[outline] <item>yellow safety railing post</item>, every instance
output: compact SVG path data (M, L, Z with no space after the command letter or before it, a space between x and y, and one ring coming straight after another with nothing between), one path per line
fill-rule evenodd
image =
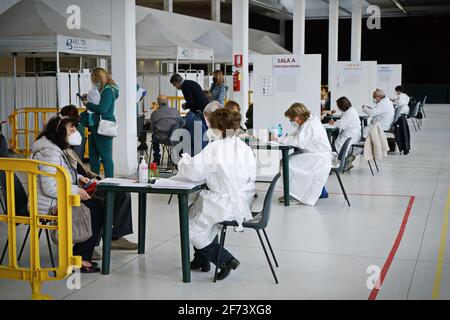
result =
M81 257L73 257L72 228L72 206L80 206L80 200L79 195L71 195L71 180L66 170L58 166L33 160L17 159L0 159L0 169L5 172L6 184L7 211L6 215L0 215L0 223L8 223L8 266L0 265L0 278L29 281L32 289L32 299L40 300L52 298L41 293L42 282L49 281L63 280L72 272L72 268L81 268ZM39 213L37 201L37 176L46 176L54 178L57 184L57 192L58 204L56 216L50 216L46 213ZM58 232L58 265L51 268L45 268L41 267L39 233L43 230L48 231L53 230ZM16 217L14 187L14 172L26 172L28 177L29 205L29 217ZM17 235L16 224L30 225L30 268L20 267L17 260ZM55 174L40 170L41 166L55 168ZM50 277L49 272L54 272L56 276Z

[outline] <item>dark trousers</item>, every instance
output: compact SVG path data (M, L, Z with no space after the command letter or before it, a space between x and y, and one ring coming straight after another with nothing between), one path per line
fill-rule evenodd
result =
M133 234L132 216L131 195L128 193L115 193L114 211L113 220L113 225L112 238L117 239L128 235ZM102 212L104 211L104 199L98 198L91 201L96 201L101 208ZM96 241L96 246L99 246L102 234L101 231Z
M92 257L93 251L100 236L102 228L103 222L103 214L104 210L100 202L95 200L89 200L82 202L89 208L91 215L91 219L92 237L85 241L81 243L75 244L73 248L73 252L74 256L81 256L83 261L91 261Z
M153 156L154 161L159 161L161 160L160 147L160 142L153 134L152 138L152 142Z
M194 260L201 265L205 265L211 262L219 266L220 267L226 262L233 258L232 254L223 247L220 258L217 264L217 259L220 247L219 242L217 236L212 243L208 246L202 249L196 249L194 246Z

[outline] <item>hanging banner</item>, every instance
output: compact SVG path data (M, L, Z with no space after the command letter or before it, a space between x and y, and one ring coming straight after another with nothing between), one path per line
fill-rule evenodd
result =
M111 42L106 40L87 39L57 35L57 41L58 51L62 53L77 54L84 55L88 55L111 56Z

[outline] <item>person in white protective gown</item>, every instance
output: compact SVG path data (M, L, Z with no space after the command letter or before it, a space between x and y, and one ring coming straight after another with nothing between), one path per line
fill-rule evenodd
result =
M239 113L225 109L218 109L209 116L210 129L207 133L211 138L211 131L215 134L214 140L199 154L193 158L185 154L178 165L178 177L197 182L206 182L208 189L200 193L198 198L191 207L189 224L190 239L195 251L194 259L191 263L191 269L206 272L210 272L210 261L220 267L217 280L223 280L234 270L238 267L239 263L227 250L223 249L221 256L217 262L219 249L218 234L220 230L219 223L225 221L237 221L241 229L243 220L252 219L251 206L256 190L255 186L256 174L256 160L251 148L238 138L235 134L240 127L242 117Z
M410 98L407 94L403 92L403 87L398 85L395 89L396 95L392 99L392 101L396 110L400 109L399 114L404 115L402 114L408 115L410 111L409 102L410 104Z
M302 153L294 156L289 160L290 194L293 204L302 204L314 206L321 195L330 173L332 160L332 149L326 131L319 118L311 114L309 110L301 103L295 103L286 111L285 116L289 118L292 124L296 129L293 133L278 140L280 144L290 145L300 149ZM279 199L283 202L283 197Z
M383 91L378 89L373 92L373 101L376 105L373 107L363 106L362 111L369 116L372 117L371 125L379 124L383 131L389 131L392 127L394 121L395 111L393 104L390 99L388 99ZM363 136L366 137L372 126L369 126L364 129Z
M342 148L347 139L351 138L350 146L359 143L361 140L362 133L361 132L361 123L359 115L356 109L352 105L347 97L340 97L336 102L338 108L342 113L341 119L336 122L331 121L330 124L335 125L340 130L338 137L334 143L335 147L337 153L340 154ZM353 167L351 163L355 160L355 155L349 155L346 160L346 171ZM349 152L350 148L346 151Z

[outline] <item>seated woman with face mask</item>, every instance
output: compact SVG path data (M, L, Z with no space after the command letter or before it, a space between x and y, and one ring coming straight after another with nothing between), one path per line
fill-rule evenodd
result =
M285 116L287 116L296 130L289 135L279 139L279 143L292 146L300 149L302 153L293 156L289 163L290 173L290 193L292 204L302 204L314 206L321 195L331 170L332 154L331 146L326 131L319 118L311 114L309 110L301 103L295 103L286 111ZM278 200L284 201L284 196Z
M240 263L226 250L222 250L222 256L217 260L219 250L218 235L220 222L227 221L236 221L241 225L243 221L252 218L251 206L255 192L256 166L256 160L251 148L238 138L235 133L240 129L241 114L225 109L219 109L207 116L210 127L208 136L214 139L201 153L192 158L185 154L178 165L179 172L178 176L196 182L206 182L208 190L202 191L190 209L190 240L194 247L195 252L194 259L191 263L191 269L206 272L210 271L210 262L219 266L220 270L217 279L224 280Z
M99 239L102 226L102 218L103 212L98 202L92 201L91 198L83 188L89 181L89 179L78 174L72 167L64 151L72 146L80 146L82 139L80 134L77 130L74 121L66 117L57 116L50 119L43 131L38 137L32 148L32 159L60 166L68 171L71 182L71 190L72 194L79 195L83 204L89 208L91 215L91 221L92 237L85 241L74 245L73 250L74 256L82 256L82 273L93 273L101 271L92 261L92 256L96 243ZM38 212L42 214L47 214L58 205L57 192L57 184L55 178L40 175L38 178L37 185L38 207ZM43 172L55 173L55 168L42 165L38 167Z

